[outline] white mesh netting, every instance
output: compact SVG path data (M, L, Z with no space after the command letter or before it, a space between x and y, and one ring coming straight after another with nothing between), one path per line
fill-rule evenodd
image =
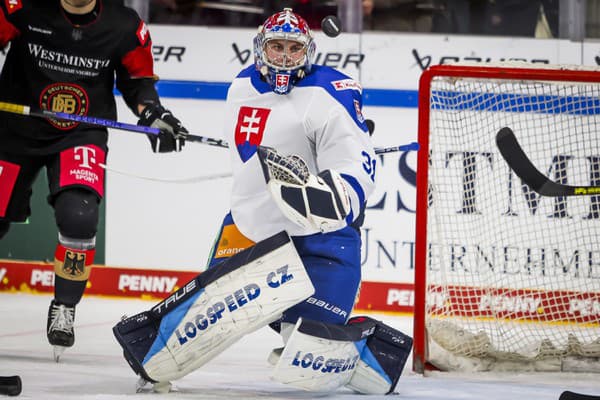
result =
M276 150L268 147L263 146L259 150L263 160L266 164L271 178L287 183L299 185L303 185L307 183L310 175L310 172L306 163L300 156L294 154L286 156L279 155Z
M600 195L571 197L542 197L523 184L510 170L495 146L495 135L503 127L510 126L526 153L538 169L555 181L563 184L600 186L600 84L540 81L531 81L517 78L506 80L435 77L431 83L429 131L429 199L427 231L428 260L427 267L426 323L430 362L443 369L491 369L494 363L511 370L517 364L529 369L553 370L565 368L565 361L587 357L584 364L600 370Z

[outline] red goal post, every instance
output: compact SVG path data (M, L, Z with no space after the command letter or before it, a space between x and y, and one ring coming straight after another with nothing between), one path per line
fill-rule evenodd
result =
M414 370L420 372L430 369L479 371L502 369L600 371L600 196L543 198L519 180L504 161L495 145L495 135L503 127L510 126L534 164L558 183L600 186L600 68L520 63L437 65L423 72L419 86L419 150L417 165L417 188L415 266Z

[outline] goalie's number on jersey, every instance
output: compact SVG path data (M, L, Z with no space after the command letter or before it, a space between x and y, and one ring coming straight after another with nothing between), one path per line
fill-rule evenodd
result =
M363 167L364 169L373 181L374 181L375 177L376 163L376 159L372 158L371 158L370 154L365 151L364 150L361 154L365 159L363 163Z

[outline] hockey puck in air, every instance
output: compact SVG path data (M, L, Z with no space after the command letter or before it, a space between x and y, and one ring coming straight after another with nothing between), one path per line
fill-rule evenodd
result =
M321 27L323 32L328 36L333 38L338 36L341 32L341 23L338 17L330 15L323 18L321 22Z

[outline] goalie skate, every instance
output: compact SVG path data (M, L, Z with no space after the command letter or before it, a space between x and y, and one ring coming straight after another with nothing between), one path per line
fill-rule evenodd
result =
M53 353L54 359L57 363L66 348L73 346L74 342L74 331L73 327L75 315L75 307L56 303L53 299L48 310L47 329L47 337L49 342L53 347Z
M155 393L163 393L174 392L178 391L176 387L173 386L171 382L167 381L163 382L158 382L152 383L143 378L140 377L136 383L136 393L142 393L151 391Z

